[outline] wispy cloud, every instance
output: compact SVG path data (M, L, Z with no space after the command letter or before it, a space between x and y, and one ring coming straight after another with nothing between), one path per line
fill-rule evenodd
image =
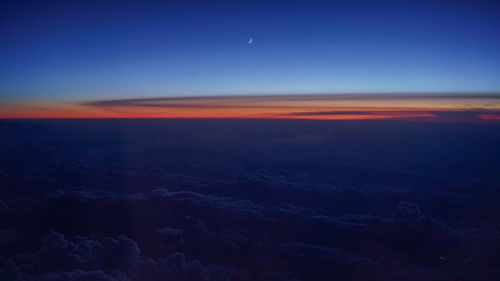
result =
M208 118L276 118L329 119L369 119L392 118L413 118L417 117L438 118L451 120L478 119L481 114L496 115L500 109L500 95L492 94L432 93L387 94L382 93L378 94L323 94L244 96L181 97L172 97L102 100L86 102L82 105L106 111L112 111L118 114L141 114L155 117Z
M447 120L496 120L500 118L500 94L431 93L381 94L324 94L216 96L180 97L169 97L122 99L94 100L68 104L64 106L60 104L45 104L42 111L36 111L37 107L21 106L0 108L0 117L72 117L95 118L265 118L318 119L370 119L393 118L421 118Z

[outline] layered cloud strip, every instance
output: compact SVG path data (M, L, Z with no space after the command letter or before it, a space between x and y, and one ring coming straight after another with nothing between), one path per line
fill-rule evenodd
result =
M417 118L431 120L455 120L462 121L485 120L500 120L500 94L443 94L415 93L413 94L325 94L230 96L178 97L144 98L97 100L68 103L31 103L7 105L0 106L0 117L5 118L259 118L282 119L330 119L334 120L357 119Z

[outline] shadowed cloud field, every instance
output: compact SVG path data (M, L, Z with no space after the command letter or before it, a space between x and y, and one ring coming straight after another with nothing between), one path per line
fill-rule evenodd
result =
M500 130L497 122L420 122L413 120L323 120L189 119L88 119L84 120L5 120L0 123L0 199L0 279L37 281L96 280L100 281L221 280L496 280L500 275L498 253L500 249L500 161Z

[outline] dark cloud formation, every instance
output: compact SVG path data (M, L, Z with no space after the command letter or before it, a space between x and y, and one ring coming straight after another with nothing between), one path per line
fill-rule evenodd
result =
M140 251L136 242L123 236L115 238L105 237L99 240L93 240L83 236L75 236L68 238L58 232L51 232L43 238L42 247L38 252L25 256L21 255L13 257L9 260L5 261L0 271L0 277L4 280L59 280L63 281L72 280L124 281L133 280L188 280L192 281L229 280L247 280L246 271L237 267L223 264L217 264L206 266L201 265L197 260L186 261L184 253L170 253L165 258L155 259L147 258L140 256Z
M54 272L43 275L41 280L48 281L84 281L88 280L103 281L128 281L128 278L122 274L118 273L114 273L109 275L103 272L98 270L94 271L88 271L74 270L76 271L64 272Z
M217 102L218 104L248 102L312 101L318 100L325 101L331 101L340 100L344 101L367 100L392 100L396 99L403 100L427 99L431 100L436 99L467 99L471 100L483 98L485 99L498 98L499 95L495 93L485 94L476 94L464 93L460 94L454 93L396 93L388 94L380 93L354 94L306 94L284 95L259 95L217 96L179 97L119 99L88 101L83 104L98 107L126 107L130 106L149 107L218 107L212 102ZM222 105L224 107L229 105Z
M382 117L384 116L405 118L424 117L435 117L442 121L452 121L456 122L459 121L463 122L485 120L484 115L500 116L500 111L488 109L474 109L434 110L430 109L412 110L375 110L353 111L338 110L336 111L319 111L295 112L285 115L288 116L311 116L309 117L318 116L363 116Z
M38 254L40 258L41 266L51 271L58 271L70 268L71 269L89 268L90 269L114 269L125 270L136 266L139 259L139 249L137 243L123 236L121 236L116 239L106 237L98 241L89 240L88 238L76 236L68 241L61 233L51 232L43 239L42 246Z
M326 115L372 115L377 114L376 112L366 111L318 111L316 112L297 112L289 114L289 115L296 116L312 116L319 115L317 116Z
M14 231L2 229L0 229L0 249L5 247L16 242L17 240L18 233Z
M500 216L498 127L494 124L423 124L411 122L328 122L224 120L211 121L193 120L85 120L61 121L9 121L3 125L9 136L0 137L0 196L0 280L16 281L69 280L89 281L238 280L278 281L319 280L497 280L499 276Z

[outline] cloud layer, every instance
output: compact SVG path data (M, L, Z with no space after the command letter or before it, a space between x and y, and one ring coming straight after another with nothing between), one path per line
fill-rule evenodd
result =
M19 118L23 117L40 118L72 117L79 118L258 118L291 119L361 119L416 118L432 120L459 121L478 121L483 120L494 121L500 119L500 98L498 94L417 93L397 94L314 94L292 95L216 96L140 98L98 100L60 104L61 103L14 104L0 107L0 117L9 118Z
M0 267L0 280L26 281L77 281L248 280L268 281L289 280L496 280L500 274L498 269L500 242L498 171L500 166L499 132L497 123L369 121L321 122L310 120L11 120L0 123Z

